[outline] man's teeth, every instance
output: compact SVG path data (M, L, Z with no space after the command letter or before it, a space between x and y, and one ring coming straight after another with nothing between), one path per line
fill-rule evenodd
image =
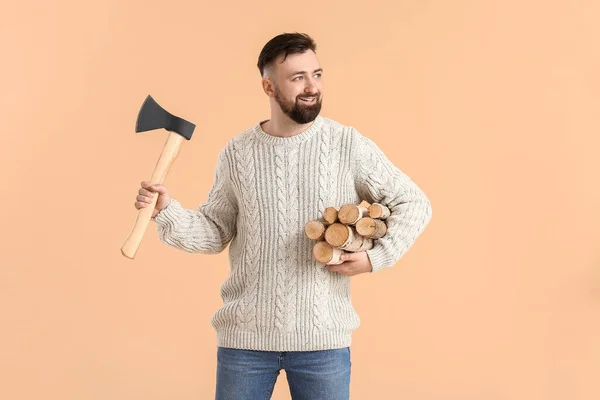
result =
M307 101L311 101L315 99L315 97L311 97L309 98L299 98L302 100Z

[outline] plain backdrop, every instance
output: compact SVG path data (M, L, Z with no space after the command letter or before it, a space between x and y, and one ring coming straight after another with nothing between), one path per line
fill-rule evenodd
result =
M216 374L216 341L209 319L222 303L218 291L228 272L227 250L217 255L189 254L161 244L151 223L134 261L122 256L119 249L137 217L134 202L141 181L149 178L168 134L165 130L134 134L136 114L148 93L169 111L197 124L194 136L182 149L164 184L186 208L195 208L207 198L218 152L230 138L271 115L255 63L264 44L280 32L306 32L316 40L325 84L322 115L354 127L375 141L395 164L417 182L432 201L433 217L424 234L395 266L377 274L352 276L352 300L362 320L352 343L351 399L474 400L591 400L600 398L600 247L599 131L600 81L600 4L596 1L370 1L237 2L104 0L98 1L3 2L0 14L0 167L0 399L116 400L213 399ZM273 399L290 399L284 372L280 375Z

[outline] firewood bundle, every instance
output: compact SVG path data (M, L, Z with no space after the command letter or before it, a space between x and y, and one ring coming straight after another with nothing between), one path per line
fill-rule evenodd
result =
M340 256L346 252L358 252L370 249L374 246L374 241L384 236L387 231L386 219L390 216L390 210L384 205L377 203L371 204L364 200L359 204L346 204L341 207L329 207L324 210L322 216L318 219L310 221L305 225L305 233L308 238L316 241L313 250L313 257L319 262L325 264L341 264Z

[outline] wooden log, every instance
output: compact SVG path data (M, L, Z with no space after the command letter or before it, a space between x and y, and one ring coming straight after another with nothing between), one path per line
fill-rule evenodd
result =
M319 241L320 240L324 240L324 237L326 229L329 224L323 219L318 219L316 220L311 220L305 224L305 232L306 236L310 239Z
M371 204L367 201L366 200L362 200L360 204L359 203L359 207L363 207L368 209Z
M349 225L353 225L364 216L366 216L368 212L368 208L364 207L360 205L352 204L344 204L340 209L338 213L338 220L343 223Z
M325 239L331 246L350 252L356 252L366 250L373 247L373 239L364 237L358 234L355 227L341 223L334 223L328 227L325 233Z
M348 252L358 252L367 250L372 248L374 244L373 239L364 237L356 233L354 233L351 241L350 241L339 248Z
M326 208L323 213L323 218L328 224L332 224L338 221L338 213L340 209L339 207L335 207L331 206Z
M362 236L367 237L373 239L378 239L384 236L387 231L387 225L382 220L369 217L364 217L356 223L356 232Z
M344 251L340 249L334 247L325 241L318 241L313 247L313 257L319 262L323 264L335 265L339 264L343 262L340 258Z
M343 245L348 239L352 233L347 225L337 222L328 226L325 233L325 239L328 243L334 247L339 247Z
M368 216L372 218L383 219L381 220L386 219L390 216L391 212L390 212L389 208L379 203L372 203L368 208Z

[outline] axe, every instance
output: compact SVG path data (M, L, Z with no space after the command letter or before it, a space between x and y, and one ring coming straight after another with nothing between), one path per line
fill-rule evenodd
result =
M137 133L163 128L169 131L169 135L150 179L150 184L162 184L164 181L169 170L178 155L184 139L190 140L196 125L171 114L165 110L149 95L148 95L141 107L137 119L135 131ZM121 248L122 254L132 260L142 240L153 213L159 195L156 195L151 203L147 206L138 210L137 218L127 238Z

